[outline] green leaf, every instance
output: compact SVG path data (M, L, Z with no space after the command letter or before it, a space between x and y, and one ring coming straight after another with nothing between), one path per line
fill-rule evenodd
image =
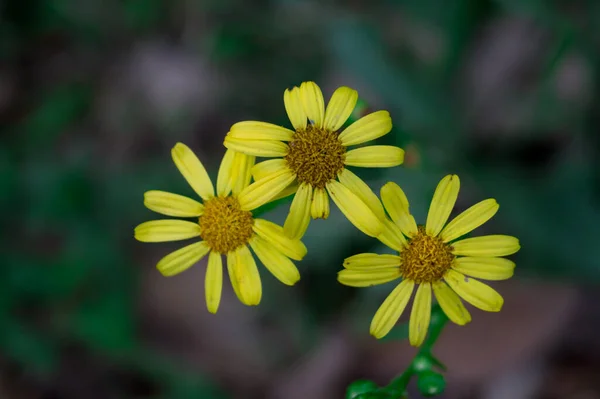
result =
M326 35L329 39L328 45L330 53L357 76L362 76L366 83L383 98L393 114L402 112L402 119L395 118L395 126L399 125L409 130L418 128L421 132L421 140L427 133L431 139L433 134L436 130L444 130L446 140L452 139L457 130L458 122L455 118L452 105L443 94L415 72L394 64L387 53L384 44L376 31L355 19L345 19L339 18L329 22ZM435 138L439 140L440 136L436 134Z
M33 149L46 150L48 146L55 144L60 134L62 134L67 127L73 123L85 113L90 105L93 93L90 86L74 84L62 86L42 95L42 99L17 128L18 132L17 139L22 147Z
M70 322L73 334L94 349L106 351L113 354L129 350L135 346L132 305L127 294L122 292L104 292L103 296L85 301L72 318Z
M0 335L0 345L4 354L9 357L22 364L27 365L29 371L32 371L41 375L48 376L58 367L59 355L54 342L43 335L37 335L30 330L22 326L12 319L9 323L4 323Z

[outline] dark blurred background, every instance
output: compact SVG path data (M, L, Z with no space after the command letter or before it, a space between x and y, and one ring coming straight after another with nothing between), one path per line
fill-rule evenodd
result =
M496 217L477 232L516 235L522 242L515 279L493 285L505 296L505 309L496 315L473 310L473 322L465 327L448 326L434 351L448 367L446 398L522 399L600 399L600 298L596 292L600 275L600 53L600 2L596 0L410 0L398 1L204 0L0 0L0 203L2 207L0 289L0 399L224 398L342 399L346 385L357 378L370 378L383 385L406 367L415 352L405 340L376 341L368 335L369 320L393 284L363 290L344 287L335 281L344 257L360 252L383 251L381 244L361 234L334 209L329 221L313 221L305 239L310 254L299 265L303 279L293 288L283 286L262 268L264 295L260 307L244 307L236 299L227 280L219 314L209 315L204 305L204 262L175 278L162 278L154 267L158 259L181 244L141 244L132 239L134 225L157 217L142 206L142 192L153 188L194 195L170 160L170 148L179 140L191 146L215 176L223 151L222 140L233 122L252 119L288 125L282 99L284 89L310 79L319 83L327 100L336 86L353 86L372 109L389 109L396 129L379 142L399 145L407 150L405 166L391 169L356 171L377 191L389 179L405 188L418 221L423 222L435 185L446 173L458 173L463 181L457 212L486 197L496 197L502 207ZM283 205L264 216L282 223L289 205Z

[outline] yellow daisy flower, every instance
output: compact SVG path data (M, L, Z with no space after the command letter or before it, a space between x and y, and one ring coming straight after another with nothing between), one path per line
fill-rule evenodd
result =
M369 146L348 150L348 147L368 142L389 133L393 125L388 111L377 111L363 117L340 132L341 128L354 110L358 97L357 91L347 87L340 87L333 94L326 108L321 90L314 82L304 82L300 86L284 92L284 105L294 130L268 123L252 121L239 122L232 126L224 142L225 147L250 155L264 157L279 157L256 164L253 169L256 204L263 204L278 196L295 194L284 227L285 234L293 238L302 238L311 218L329 218L329 196L352 223L366 234L375 237L381 232L381 224L365 204L360 201L357 191L365 188L366 184L345 167L349 166L368 167L392 167L402 164L405 152L399 147L382 145Z
M251 211L256 208L247 198L253 194L249 187L251 177L250 170L254 164L255 158L228 149L222 160L218 174L216 191L202 163L186 145L178 142L171 151L173 160L183 176L193 189L203 199L202 203L180 195L154 190L144 193L144 205L151 210L167 216L198 218L196 222L172 219L153 220L138 225L135 229L135 239L144 242L161 242L182 240L197 237L203 240L184 247L162 258L156 266L164 276L172 276L186 270L208 254L208 265L205 277L206 304L209 312L216 313L220 304L223 276L222 255L226 255L228 272L234 291L241 302L247 305L258 305L262 295L262 287L258 269L248 246L272 274L284 284L293 286L300 278L299 271L290 259L301 260L308 250L300 240L284 236L282 227L266 220L253 218Z
M356 287L363 287L386 283L401 278L401 282L386 299L375 314L370 327L371 334L377 338L382 338L392 329L406 307L415 288L416 292L409 323L409 339L412 346L420 346L425 339L430 321L432 292L449 319L460 326L470 322L471 317L460 298L483 311L499 312L503 304L503 298L493 289L472 277L488 280L502 280L510 278L513 274L515 263L502 257L516 253L521 248L517 238L504 235L492 235L473 238L460 238L486 222L497 212L499 205L494 199L486 199L471 207L446 224L457 198L460 186L459 178L455 175L447 175L438 185L431 203L425 226L418 226L410 213L407 197L397 184L389 182L381 188L383 206L372 190L364 199L385 222L384 232L378 238L385 244L396 251L399 255L364 253L344 259L344 269L338 273L338 280L343 284ZM385 210L390 215L392 222L385 216Z

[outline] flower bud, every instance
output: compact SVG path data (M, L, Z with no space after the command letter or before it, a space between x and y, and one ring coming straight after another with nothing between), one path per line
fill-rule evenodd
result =
M426 371L418 375L418 379L417 384L419 390L422 395L429 397L439 395L443 393L445 389L446 383L444 378L441 374L431 371Z
M374 391L379 387L372 381L368 380L357 380L350 384L347 389L346 394L346 399L361 399L369 396L367 395L362 395Z

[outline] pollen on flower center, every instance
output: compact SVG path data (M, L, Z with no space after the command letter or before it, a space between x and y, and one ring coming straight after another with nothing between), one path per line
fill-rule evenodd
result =
M285 158L290 169L296 174L298 182L310 184L314 188L324 188L327 182L336 178L337 174L344 168L344 162L346 149L339 140L337 132L315 127L309 123L306 129L296 131L289 145L289 151Z
M410 239L407 245L400 254L402 260L401 271L404 279L411 280L417 283L432 282L440 280L450 267L455 256L451 252L452 248L437 237L432 237L426 234L424 228L420 226L418 232L414 237Z
M208 243L209 247L213 250L220 253L225 254L243 245L247 244L253 234L252 228L254 221L251 212L241 210L239 202L235 197L229 196L227 197L214 197L204 202L204 211L202 215L199 219L199 223L201 230L201 238Z

